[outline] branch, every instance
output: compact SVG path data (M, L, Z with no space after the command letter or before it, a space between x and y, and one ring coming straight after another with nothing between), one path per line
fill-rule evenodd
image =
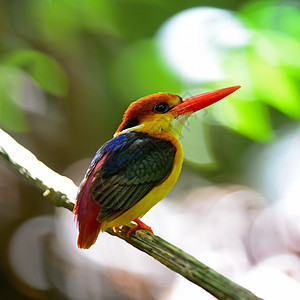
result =
M126 235L130 227L124 225L118 232L114 232L110 227L107 232L124 240L128 243L151 256L166 266L207 291L218 299L235 300L256 300L260 299L249 291L236 284L200 262L193 257L166 241L144 230L139 230L128 238ZM30 152L18 143L10 136L0 129L0 155L21 175L25 178L46 197L55 205L64 207L72 211L74 206L77 190L77 186L69 178L60 175L49 168L41 162Z
M0 128L0 155L21 175L25 178L37 189L55 205L64 207L72 211L75 203L75 200L78 187L74 184L72 180L53 171L41 162L29 151L18 143Z

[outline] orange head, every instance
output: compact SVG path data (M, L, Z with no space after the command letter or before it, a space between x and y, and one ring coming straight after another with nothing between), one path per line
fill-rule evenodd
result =
M132 130L146 132L148 133L169 132L176 135L180 134L185 120L193 113L206 107L222 99L240 88L240 86L234 86L201 94L183 99L180 96L168 93L160 93L147 96L138 100L130 105L124 114L123 121L114 135Z

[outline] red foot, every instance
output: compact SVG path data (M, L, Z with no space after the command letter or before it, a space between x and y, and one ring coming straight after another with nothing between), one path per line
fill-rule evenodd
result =
M140 229L144 229L152 233L153 235L153 232L151 228L151 227L148 226L138 219L134 219L133 221L137 223L137 226L131 229L127 232L127 236L128 238L131 234Z

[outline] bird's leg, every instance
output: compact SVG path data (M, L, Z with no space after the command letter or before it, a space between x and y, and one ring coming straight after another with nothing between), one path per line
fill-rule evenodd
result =
M148 226L140 220L138 219L136 219L132 220L137 223L137 226L131 229L127 232L127 236L128 238L131 234L140 229L144 229L152 233L153 235L153 232L151 228L151 227Z
M114 233L118 233L120 230L120 228L116 226L113 226L112 229Z

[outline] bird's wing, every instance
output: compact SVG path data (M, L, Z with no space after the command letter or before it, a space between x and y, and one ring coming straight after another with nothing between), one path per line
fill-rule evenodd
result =
M172 170L176 150L171 142L166 140L155 138L143 133L131 131L118 136L110 141L101 148L98 156L100 158L107 155L103 162L93 174L93 179L90 188L91 197L96 203L100 204L101 208L98 218L98 222L108 221L112 221L139 201L154 187L162 183Z

